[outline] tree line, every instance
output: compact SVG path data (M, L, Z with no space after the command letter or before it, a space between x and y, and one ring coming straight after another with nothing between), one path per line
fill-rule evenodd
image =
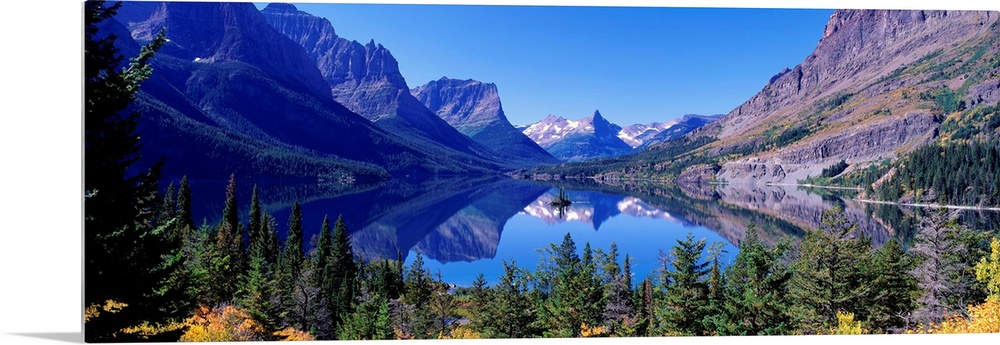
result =
M190 188L184 178L176 192L173 183L156 199L158 207L150 208L149 224L180 245L174 255L161 255L162 267L170 267L157 290L181 292L159 300L163 307L184 306L187 311L168 318L132 313L137 323L126 327L104 329L112 339L203 341L250 341L296 339L402 339L645 336L773 335L928 332L969 329L975 315L998 311L996 280L1000 278L1000 247L991 232L965 230L950 213L937 213L925 218L920 232L909 249L895 239L876 249L836 207L823 213L821 229L807 232L797 244L790 239L770 247L759 239L756 224L750 224L732 264L723 268L718 248L690 235L662 254L659 272L633 282L632 259L613 243L607 249L577 246L571 235L542 249L540 264L532 270L505 260L504 271L491 285L481 273L470 287L454 287L427 270L420 252L409 266L401 258L365 260L353 254L349 232L342 218L324 219L307 252L300 205L295 202L284 229L284 241L278 241L279 222L261 207L261 196L254 186L245 223L239 219L236 180L231 177L226 190L227 199L219 224L194 226L190 211ZM129 309L131 304L119 308L87 310L97 320ZM96 331L94 325L87 321L88 335Z

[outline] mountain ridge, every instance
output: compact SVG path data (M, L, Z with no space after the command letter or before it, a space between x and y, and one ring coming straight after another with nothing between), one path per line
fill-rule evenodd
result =
M631 152L632 148L616 135L622 128L605 119L597 109L592 115L576 120L569 120L551 114L541 121L522 127L522 132L529 138L557 158L570 162L576 162L594 158L616 156Z
M271 26L297 43L306 50L321 73L331 95L341 104L385 129L426 147L442 146L448 150L454 150L457 157L496 170L504 170L509 166L491 149L477 143L449 125L412 96L405 80L399 70L398 63L387 48L371 40L366 45L339 37L329 20L301 11L289 4L270 4L260 12Z
M497 173L495 164L470 164L469 160L436 147L412 142L377 126L335 101L318 69L301 46L271 27L253 5L248 3L160 3L155 9L144 3L142 8L130 12L131 1L121 6L134 16L149 12L149 19L129 18L131 34L118 39L118 46L127 47L134 40L142 42L166 27L166 43L152 60L154 73L142 86L133 107L140 112L139 131L143 138L143 161L150 164L161 157L168 159L163 178L175 179L188 174L191 178L222 179L234 172L240 177L312 178L345 174L383 178L396 174Z
M443 77L411 89L411 93L428 108L449 124L482 145L494 149L501 157L522 167L530 167L540 164L552 164L560 161L518 130L511 124L504 113L496 84L486 83L470 79L462 80Z
M760 91L715 122L699 128L680 138L656 144L633 155L537 169L532 173L544 176L585 176L605 180L644 178L692 181L718 181L755 184L778 183L798 183L821 175L825 169L844 160L848 167L841 174L852 175L904 157L923 145L974 140L998 140L997 110L1000 99L1000 12L982 11L843 10L837 10L831 16L814 51L795 67L782 70L768 80Z

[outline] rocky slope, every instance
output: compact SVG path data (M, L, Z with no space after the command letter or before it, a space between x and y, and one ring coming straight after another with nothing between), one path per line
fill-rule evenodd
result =
M558 160L522 133L513 127L504 114L496 85L492 83L485 83L473 80L460 80L444 77L411 90L412 95L450 125L479 143L496 151L505 161L514 162L519 166L529 167L541 164L557 163Z
M166 157L165 179L188 175L194 178L223 179L234 172L239 176L312 177L342 173L377 176L389 174L459 172L489 172L496 168L487 164L476 166L468 163L467 155L415 143L382 129L333 100L323 76L303 48L270 26L257 9L250 3L202 3L176 2L160 3L152 10L148 3L125 2L123 7L134 41L146 42L165 26L167 42L153 60L154 74L143 86L133 107L141 113L139 130L143 141L143 159L149 161ZM126 36L119 36L118 45L124 47L135 46ZM149 15L145 20L137 18L145 13Z
M329 94L340 103L383 128L422 145L430 147L440 146L467 155L466 159L481 164L493 164L499 168L504 165L494 151L471 140L437 116L412 95L399 69L397 62L389 50L373 41L364 44L338 37L332 25L328 20L299 10L292 4L271 4L261 11L269 24L305 49L314 65L321 73Z
M618 137L621 127L610 122L601 116L598 110L593 115L577 120L568 120L564 118L551 115L540 121L521 128L522 132L554 156L560 159L572 162L581 161L593 158L616 156L631 152L632 148Z
M721 139L703 150L707 155L718 157L733 154L744 158L723 160L719 177L730 182L794 182L807 176L815 176L834 163L844 159L853 168L866 166L868 162L897 157L947 134L941 132L941 123L950 117L961 117L975 106L996 105L1000 87L997 39L1000 35L997 12L841 10L832 15L814 52L799 65L778 74L756 95L732 111L715 124L694 132L692 136L711 136ZM955 94L955 106L948 107L948 94Z

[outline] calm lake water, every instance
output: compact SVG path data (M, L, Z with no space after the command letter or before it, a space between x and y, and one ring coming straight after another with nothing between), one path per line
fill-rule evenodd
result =
M756 223L763 240L770 243L801 238L806 231L818 228L822 212L838 204L844 206L844 214L879 246L893 236L910 241L918 223L914 215L920 212L897 207L860 204L846 197L780 186L709 186L696 191L650 185L608 186L585 181L534 182L499 178L437 178L428 179L396 179L389 181L343 185L333 183L257 181L263 208L277 219L279 237L284 238L291 206L297 199L302 206L306 239L317 234L324 216L329 216L331 223L341 214L350 233L355 254L364 259L403 257L406 264L411 265L419 251L432 274L440 274L446 282L467 286L482 272L492 285L503 272L503 261L514 261L518 266L534 270L540 260L539 249L561 242L565 234L570 233L581 252L586 242L607 252L612 242L618 245L620 261L627 254L632 257L633 281L638 282L662 267L662 255L690 234L722 248L720 260L725 266L735 258L740 240L751 222ZM218 224L225 199L225 181L193 181L192 187L194 219ZM241 216L245 223L253 182L240 181L237 192ZM561 211L548 204L558 193L562 187L574 203ZM966 217L983 227L993 227L998 221L995 214Z

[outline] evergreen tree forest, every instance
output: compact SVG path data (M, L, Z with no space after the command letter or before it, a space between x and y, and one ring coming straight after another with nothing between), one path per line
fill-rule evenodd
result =
M221 222L196 226L181 219L189 217L186 179L175 194L173 184L155 198L159 206L151 216L177 234L180 245L177 257L161 256L165 263L178 261L180 266L164 284L163 291L182 291L164 306L185 306L183 319L125 327L111 334L141 340L213 341L422 339L569 337L711 336L723 335L882 334L937 332L984 329L1000 332L1000 324L988 325L990 313L999 312L995 299L1000 270L995 269L1000 240L988 232L964 230L946 213L934 215L909 249L894 239L876 249L836 207L823 213L821 227L794 244L790 239L771 247L760 240L756 225L750 224L733 262L724 268L718 261L718 248L689 235L661 253L661 270L641 281L633 280L632 260L613 244L608 248L592 248L588 242L579 246L568 232L560 242L541 249L541 263L532 269L507 260L499 277L479 276L471 286L456 287L429 272L419 251L409 266L401 258L364 261L352 251L350 232L342 218L325 217L320 224L303 224L301 208L296 202L286 222L280 222L259 207L263 198L256 189L238 192L231 178ZM303 234L306 228L319 228L307 251ZM250 208L246 220L233 216L243 204ZM129 309L100 310L99 317ZM250 194L248 203L238 196Z
M1000 141L973 141L965 143L957 142L924 146L911 153L899 164L894 173L873 192L881 200L893 201L897 200L962 205L993 207L1000 205Z
M162 33L125 65L113 45L114 36L96 37L96 24L114 15L117 6L89 0L85 5L86 24L85 57L85 210L84 335L87 342L328 340L674 336L977 332L1000 332L1000 240L993 233L964 229L946 212L927 219L911 247L892 240L876 249L836 207L823 213L821 227L798 241L769 246L759 239L755 225L749 225L734 262L725 268L718 260L718 248L692 236L666 245L660 272L641 281L633 280L632 259L613 244L608 248L579 247L570 234L540 251L541 263L533 269L506 260L500 277L479 276L470 287L455 287L429 271L420 252L409 266L401 258L364 260L353 253L350 230L342 217L327 217L319 224L304 224L301 206L296 201L287 220L275 218L263 208L259 189L238 190L234 174L229 179L219 224L196 224L191 214L191 189L186 177L160 192L160 163L132 176L141 146L136 129L137 114L126 111L140 84L154 72L147 63L164 41ZM963 189L944 181L938 192L956 200L967 200ZM962 147L988 162L997 151ZM303 238L307 228L320 230L314 238ZM247 218L240 219L240 208L248 207Z

